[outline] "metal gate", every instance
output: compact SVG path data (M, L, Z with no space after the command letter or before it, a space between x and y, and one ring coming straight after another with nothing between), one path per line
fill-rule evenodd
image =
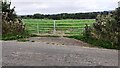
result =
M26 30L30 31L29 32L33 34L46 35L54 35L65 36L69 36L78 35L82 34L83 30L84 30L85 22L79 22L79 20L74 21L76 20L31 20L29 21L28 21L24 24L26 24Z

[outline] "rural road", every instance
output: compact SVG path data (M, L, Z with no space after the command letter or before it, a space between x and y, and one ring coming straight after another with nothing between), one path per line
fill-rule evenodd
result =
M68 46L64 45L62 46L50 44L47 44L43 42L24 42L8 41L3 41L2 44L2 65L5 66L118 66L118 51L116 50L105 49L93 48L86 47L74 46Z

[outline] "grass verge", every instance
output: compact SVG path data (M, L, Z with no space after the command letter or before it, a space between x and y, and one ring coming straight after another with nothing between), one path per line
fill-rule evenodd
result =
M113 45L112 44L110 41L100 40L93 38L87 38L83 36L70 36L67 38L72 38L83 41L87 43L91 44L91 46L96 47L110 49L115 49L119 50L119 48Z
M27 38L31 36L26 32L18 34L12 34L14 33L2 35L2 40L6 41L9 40L19 40L17 39Z

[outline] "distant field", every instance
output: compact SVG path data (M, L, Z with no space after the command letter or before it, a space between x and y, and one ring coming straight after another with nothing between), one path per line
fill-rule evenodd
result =
M69 20L55 20L55 30L56 30L55 34L62 34L77 35L82 33L80 32L83 32L85 25L86 24L92 25L95 21L94 19L82 19L78 20L80 19L76 20L71 19ZM23 19L24 24L25 22L26 28L30 33L34 33L39 34L37 33L42 34L53 34L54 30L54 20L48 20L34 19Z

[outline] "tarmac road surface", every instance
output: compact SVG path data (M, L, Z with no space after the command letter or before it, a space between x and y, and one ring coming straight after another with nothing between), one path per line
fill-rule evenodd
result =
M105 49L95 48L83 47L77 46L73 46L59 45L47 44L43 42L24 42L8 41L3 41L2 44L2 65L5 66L118 66L118 51L116 50Z

